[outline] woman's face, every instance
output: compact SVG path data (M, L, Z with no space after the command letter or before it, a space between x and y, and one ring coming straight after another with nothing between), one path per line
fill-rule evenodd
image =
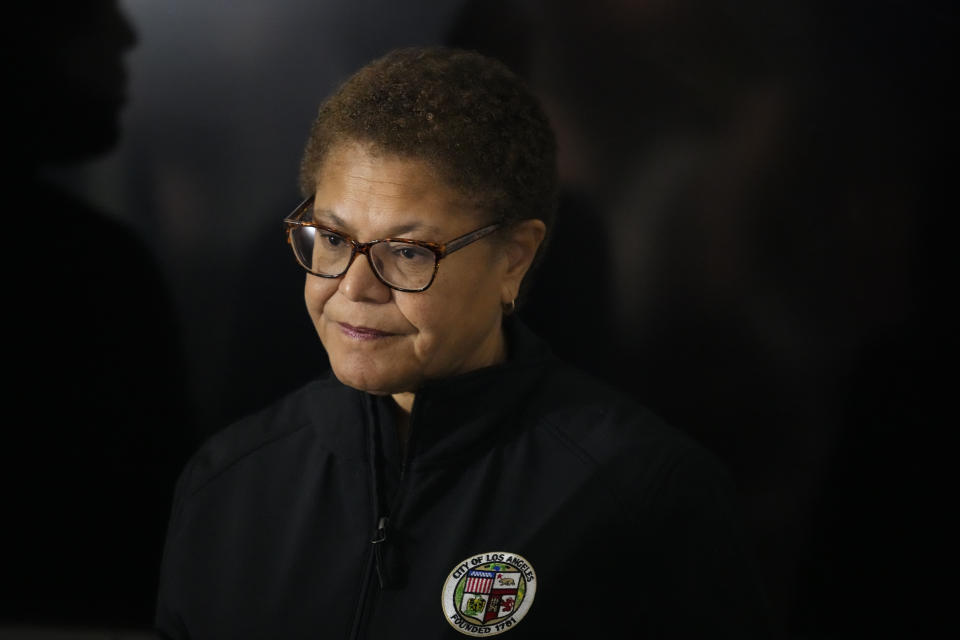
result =
M469 245L442 259L434 283L424 293L395 292L377 280L366 257L358 254L346 274L336 280L307 275L304 293L308 310L329 357L334 374L345 385L375 393L392 394L413 392L426 380L450 376L497 363L505 357L501 320L501 302L512 300L520 286L508 253L497 247L499 233ZM422 161L369 153L369 147L345 143L331 149L317 177L314 210L315 221L364 242L392 236L443 243L491 222L472 208Z

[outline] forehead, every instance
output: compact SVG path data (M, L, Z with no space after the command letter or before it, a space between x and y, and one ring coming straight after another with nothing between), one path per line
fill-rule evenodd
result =
M394 235L398 229L434 234L450 233L468 225L478 212L459 191L449 185L429 163L423 160L382 153L366 145L343 143L331 149L318 171L315 184L314 218L319 222L335 223L360 239Z

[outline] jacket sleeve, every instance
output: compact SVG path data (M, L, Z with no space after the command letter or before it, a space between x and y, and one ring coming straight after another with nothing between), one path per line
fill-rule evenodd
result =
M680 455L664 473L651 498L648 531L651 537L646 543L652 582L651 597L654 613L652 635L659 638L767 638L776 637L768 603L740 517L737 497L730 477L718 461L703 449L691 448Z

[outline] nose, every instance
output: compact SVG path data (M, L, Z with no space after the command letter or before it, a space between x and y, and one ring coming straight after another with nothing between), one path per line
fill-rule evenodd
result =
M118 0L110 0L99 5L99 13L92 15L90 19L96 21L97 29L102 39L102 45L114 52L126 52L134 48L139 40L136 28L128 17L124 9L119 5Z
M347 271L341 278L339 289L350 301L381 303L388 302L392 296L392 290L381 282L376 276L369 261L369 254L362 255L357 253Z
M138 32L136 28L126 15L120 8L116 8L115 18L120 22L117 26L121 45L124 51L132 50L137 44L139 40Z

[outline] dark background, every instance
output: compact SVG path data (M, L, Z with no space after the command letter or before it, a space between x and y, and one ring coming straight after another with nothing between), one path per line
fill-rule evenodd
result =
M946 448L941 442L951 423L953 324L950 308L955 129L954 8L946 2L770 2L473 0L277 2L87 0L69 5L38 3L9 20L10 105L5 181L10 223L4 276L9 296L8 370L16 381L7 391L5 562L0 627L148 628L156 568L173 482L187 455L203 438L323 371L326 361L303 307L301 274L283 240L281 219L299 201L296 178L300 152L318 103L357 67L396 46L448 42L503 58L540 94L559 134L563 195L551 251L521 314L564 357L624 390L718 453L733 474L773 608L790 638L837 638L916 633L946 613L946 599L933 587L944 566Z

